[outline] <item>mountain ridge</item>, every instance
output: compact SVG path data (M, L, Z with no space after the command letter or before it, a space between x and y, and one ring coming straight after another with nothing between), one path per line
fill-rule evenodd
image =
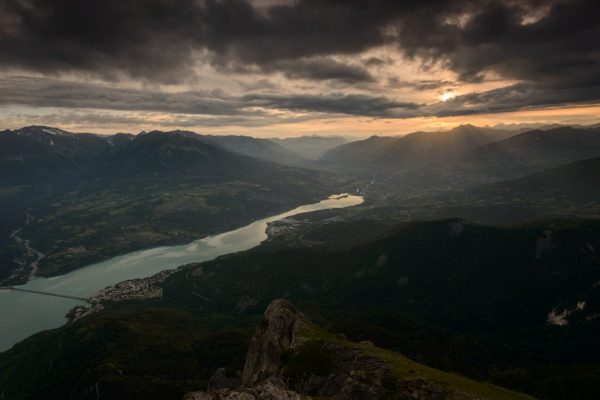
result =
M289 150L298 154L306 159L317 160L321 158L328 150L347 143L351 141L341 136L330 136L308 135L304 135L299 137L285 138L271 138L270 140L281 145Z
M396 168L412 168L428 162L450 160L478 146L513 135L515 133L488 128L481 128L470 125L462 125L447 131L439 132L414 132L398 137L383 137L373 136L367 139L341 146L326 153L323 158L324 161L343 163L364 163L385 165Z

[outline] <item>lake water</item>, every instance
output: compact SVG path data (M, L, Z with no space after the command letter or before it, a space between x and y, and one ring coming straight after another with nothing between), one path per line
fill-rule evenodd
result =
M172 269L185 264L209 260L222 255L245 250L255 247L267 238L266 230L268 223L301 213L326 209L351 207L363 203L363 197L343 194L334 195L318 203L301 206L287 212L260 220L238 229L217 235L204 238L185 245L159 247L130 253L87 266L67 274L50 278L37 278L20 287L26 289L37 290L86 298L90 297L99 290L124 280L148 277L167 269ZM74 306L85 303L76 300L4 290L0 290L0 351L7 350L16 343L37 332L58 327L64 323L66 313Z

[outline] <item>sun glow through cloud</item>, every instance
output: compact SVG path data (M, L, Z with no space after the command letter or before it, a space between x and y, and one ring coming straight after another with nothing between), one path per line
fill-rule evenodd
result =
M457 96L457 93L456 93L452 91L448 91L439 96L439 99L444 102L445 102L454 98Z

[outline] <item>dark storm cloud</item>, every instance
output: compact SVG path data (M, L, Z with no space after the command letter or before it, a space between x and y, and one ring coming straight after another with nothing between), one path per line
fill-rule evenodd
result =
M109 109L123 111L144 111L225 116L247 116L252 117L267 116L266 111L256 111L257 107L266 110L288 110L292 111L342 114L379 117L405 115L400 113L401 110L415 110L420 106L414 103L396 101L382 97L346 94L312 95L281 95L249 94L242 96L230 96L218 93L192 91L173 93L135 89L110 88L98 85L47 79L21 78L0 78L0 106L13 104L40 107Z
M286 5L275 4L262 13L245 0L145 0L95 1L63 0L3 0L0 4L0 62L6 66L21 66L40 71L73 69L97 72L123 71L132 75L165 78L167 73L187 68L203 50L211 51L219 63L250 63L263 66L278 61L334 54L353 54L394 41L409 56L442 60L466 79L474 79L482 70L493 69L511 76L528 79L598 65L600 7L596 0L522 0L461 0L451 1L431 0L395 2L378 0L368 2L341 0L300 0ZM547 15L532 24L522 25L523 17L549 6ZM462 27L451 22L466 16L466 23Z
M438 12L435 6L424 7L416 11L411 18L406 18L398 25L402 51L410 57L440 61L459 74L462 79L468 81L478 81L484 71L493 71L502 77L537 82L549 82L568 81L575 85L597 83L600 79L600 3L594 0L534 1L491 1L465 1L451 2L459 11ZM465 18L463 25L443 22L458 18L462 14ZM528 16L535 16L536 12L543 12L540 19L526 24ZM427 24L421 23L428 15L433 19Z
M353 5L301 2L291 5L275 5L261 13L244 0L180 0L122 0L114 2L67 0L5 0L0 3L0 64L6 67L19 67L44 72L85 71L111 78L123 73L133 77L167 81L176 80L188 73L196 60L200 58L222 67L255 65L269 69L277 62L291 75L298 74L297 69L282 61L322 55L355 53L380 44L384 37L377 19L367 22L366 15L376 17L380 11L364 12ZM326 65L308 64L313 69L301 77L331 78L333 64L327 71L323 71ZM350 70L337 65L342 80L349 76ZM352 80L359 76L355 67ZM362 72L361 81L367 76Z
M278 108L296 111L311 111L327 113L380 117L394 117L406 115L407 110L416 110L420 107L417 103L396 101L382 97L378 97L363 95L337 95L304 95L286 96L264 95L248 95L241 97L244 102L269 108Z
M407 118L427 116L439 117L513 111L522 109L570 104L590 103L597 100L595 93L600 92L600 85L581 87L544 87L538 84L522 83L503 88L477 93L466 94L447 101L433 104L421 104L397 101L386 97L357 94L332 93L327 95L273 94L260 93L232 96L217 92L192 91L172 93L140 89L110 88L98 85L47 79L23 78L0 78L0 105L22 105L70 109L94 109L167 113L172 113L173 125L198 124L202 121L211 126L226 123L248 126L260 125L256 118L274 119L268 110L286 110L296 112L361 116L384 118ZM111 122L110 117L105 114L74 114L69 115L98 115L106 121ZM195 115L216 117L214 119L196 119ZM294 120L307 117L276 117L280 119ZM134 123L141 116L127 117ZM114 118L126 118L121 115ZM64 119L64 113L59 115Z
M59 112L41 115L19 114L15 115L16 119L22 119L34 124L55 126L72 125L92 125L104 127L114 125L120 126L124 125L137 126L143 126L150 123L158 126L167 127L219 127L226 126L257 127L265 125L264 118L254 118L246 116L216 116L208 117L185 114L171 114L158 120L149 121L147 116L134 113L94 112L79 111L75 112L70 112ZM310 118L304 116L298 117L274 117L269 120L273 123L286 123L301 122Z
M562 105L571 105L597 102L600 91L600 85L581 87L566 87L558 88L526 83L521 83L485 92L462 95L450 100L422 107L420 111L425 115L440 117L475 114L505 112L542 106L547 107Z
M384 60L378 57L371 57L363 61L364 65L366 66L373 67L377 67L382 66L387 64L391 64L389 60Z
M227 98L215 93L195 91L172 93L148 90L113 88L99 85L48 79L22 78L6 78L0 80L0 104L18 104L39 107L111 109L122 111L147 111L215 115L240 115L248 112L244 111L244 105L238 102L233 98Z
M338 61L334 59L325 57L315 57L302 59L275 61L271 63L259 66L253 65L232 64L222 65L221 69L229 73L237 73L241 74L256 73L270 73L281 72L286 77L292 79L306 79L318 81L336 81L348 83L362 83L376 81L367 69L361 66Z
M347 64L327 59L317 59L315 60L304 60L290 61L276 64L276 68L283 71L286 76L290 78L301 78L315 80L336 80L348 83L373 82L374 80L373 76L365 69L359 66Z
M198 33L198 8L193 0L172 1L162 0L136 1L132 0L114 1L40 0L3 0L0 4L0 52L0 62L3 66L24 68L42 72L83 71L101 75L106 78L111 78L123 73L133 77L144 77L169 81L172 74L183 73L192 65L192 50Z
M387 86L394 88L410 88L418 90L433 90L454 85L456 83L451 81L445 80L434 80L436 79L428 80L406 81L402 81L397 78L389 78L387 82Z
M577 97L600 100L597 86L600 81L600 3L596 0L411 0L407 1L305 0L270 5L262 1L259 9L246 0L129 0L107 1L55 0L0 0L0 67L26 69L44 73L83 72L111 79L127 76L139 79L169 82L191 75L193 67L199 59L225 71L251 70L268 73L279 71L288 77L321 80L338 80L350 83L367 82L376 78L363 67L331 61L331 55L354 55L382 45L394 47L407 57L422 61L425 66L438 62L456 72L463 81L480 82L486 72L525 83L532 93L544 92L547 97L535 96L541 103L557 103L566 92L579 93ZM362 65L366 68L376 68L375 62Z

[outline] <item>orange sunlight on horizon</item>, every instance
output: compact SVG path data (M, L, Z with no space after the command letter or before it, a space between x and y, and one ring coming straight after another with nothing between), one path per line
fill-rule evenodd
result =
M420 117L401 119L348 116L315 118L291 122L275 123L261 125L259 118L256 126L218 125L219 119L215 117L210 125L196 124L178 124L176 117L188 117L180 114L156 113L136 113L137 122L133 123L125 118L122 122L111 123L88 121L80 121L63 124L48 124L73 132L87 132L103 134L113 134L119 132L137 133L143 131L159 130L166 131L178 129L192 131L202 134L231 135L244 135L264 138L275 137L292 137L304 135L338 135L359 138L376 135L385 136L402 135L417 131L438 131L450 129L459 125L468 124L479 126L494 126L500 124L567 124L588 125L600 123L600 105L577 106L522 110L513 112L453 116L449 117ZM5 127L12 129L34 124L39 125L41 121L33 121L14 116L5 118Z

